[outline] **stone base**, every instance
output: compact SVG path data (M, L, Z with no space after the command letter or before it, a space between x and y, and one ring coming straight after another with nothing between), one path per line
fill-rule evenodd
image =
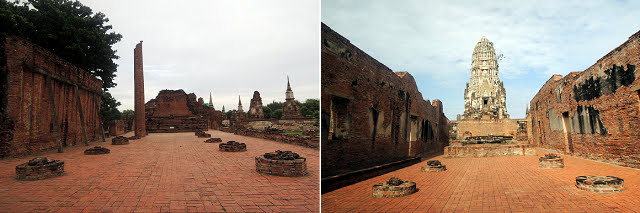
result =
M129 140L137 140L142 138L139 136L132 136L127 138Z
M592 192L601 193L611 193L620 192L624 190L624 180L620 178L611 176L577 176L576 179L576 187L583 190Z
M537 150L535 145L525 144L511 144L507 145L495 144L472 144L474 145L452 146L447 146L444 151L445 157L451 158L466 157L484 157L507 156L537 156Z
M374 185L372 189L372 196L375 198L387 198L400 197L410 195L417 191L416 184L415 182L403 182L399 185L392 185L387 182Z
M129 144L129 139L122 136L118 136L112 139L112 145L124 145ZM134 136L133 136L131 137L136 137Z
M221 142L223 141L219 138L209 138L211 139L207 139L207 140L203 142L208 143L216 143Z
M229 152L241 152L246 151L246 144L244 143L239 143L235 141L230 141L226 143L222 143L219 145L219 149L220 151Z
M106 154L110 153L110 150L106 148L98 146L95 146L95 147L88 149L87 148L84 152L85 155L97 155Z
M50 161L45 158L35 158L26 163L16 166L16 174L18 180L39 180L64 175L64 161L56 160L52 160Z
M437 160L431 160L433 161L428 161L426 166L424 166L421 168L422 172L435 172L444 171L446 170L446 166L441 164L441 162Z
M268 159L263 156L255 157L256 166L256 170L258 173L279 176L291 177L295 177L304 176L308 174L307 170L306 159L302 158L291 160L276 160Z
M564 163L563 158L560 157L560 156L553 154L548 154L544 156L539 158L539 168L546 169L560 169L564 168Z

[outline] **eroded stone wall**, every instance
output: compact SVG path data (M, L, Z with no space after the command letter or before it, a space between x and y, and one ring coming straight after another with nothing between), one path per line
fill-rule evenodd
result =
M321 130L322 160L323 176L328 176L410 157L441 151L448 144L449 134L448 120L442 112L442 103L438 100L431 101L423 99L412 76L405 72L395 72L357 48L346 39L322 23L321 58L322 117Z
M73 65L41 47L19 38L9 36L5 42L6 67L2 71L7 78L7 82L0 82L7 88L6 97L1 98L6 100L6 105L2 107L4 111L4 116L0 111L1 123L11 124L2 126L0 144L0 157L37 153L43 150L53 149L59 146L56 140L58 132L63 146L75 145L84 143L82 124L79 113L78 95L86 128L87 140L91 141L99 138L99 106L101 102L102 82L85 71ZM58 120L54 120L53 111L54 111Z
M625 42L604 56L583 72L572 72L565 76L555 75L550 78L530 102L531 136L530 141L543 147L557 150L569 154L630 167L640 168L640 130L640 84L638 66L640 62L640 31L633 35Z

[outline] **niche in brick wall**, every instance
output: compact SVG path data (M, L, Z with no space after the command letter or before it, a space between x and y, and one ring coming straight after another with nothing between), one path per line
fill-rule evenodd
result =
M350 124L350 120L349 116L348 111L349 100L345 98L336 97L331 100L330 113L330 117L329 140L337 140L344 139L348 135Z

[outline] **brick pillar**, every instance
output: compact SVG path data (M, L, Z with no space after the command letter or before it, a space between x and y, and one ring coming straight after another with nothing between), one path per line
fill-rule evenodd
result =
M146 134L145 110L144 93L143 63L142 48L142 41L135 46L134 52L134 94L135 124L135 136L144 137Z

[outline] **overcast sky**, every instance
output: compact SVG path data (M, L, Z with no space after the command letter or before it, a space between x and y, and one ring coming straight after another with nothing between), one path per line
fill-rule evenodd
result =
M498 54L504 54L504 59L499 62L499 76L505 87L507 95L507 110L512 118L524 118L526 106L541 87L553 74L565 75L572 71L582 71L592 65L600 58L627 40L629 36L640 30L640 1L480 1L347 1L323 0L321 20L335 31L347 38L355 45L394 71L407 71L414 76L424 99L440 99L443 103L445 114L450 120L456 120L456 115L464 112L464 90L470 76L471 56L474 47L481 37L485 36L493 43Z
M319 99L319 59L320 5L319 1L279 0L259 1L231 1L191 0L187 1L129 0L79 0L83 4L92 8L95 13L100 12L105 13L113 30L123 36L122 41L113 46L120 58L115 62L119 65L115 82L119 85L108 90L121 103L120 110L133 109L133 51L137 43L143 39L145 91L145 102L155 97L161 89L183 89L188 93L193 93L209 102L209 92L212 93L214 107L220 111L223 104L227 110L237 109L238 95L242 97L243 107L247 110L254 91L259 91L264 105L276 101L285 102L286 80L288 74L296 100L301 101L311 98Z

